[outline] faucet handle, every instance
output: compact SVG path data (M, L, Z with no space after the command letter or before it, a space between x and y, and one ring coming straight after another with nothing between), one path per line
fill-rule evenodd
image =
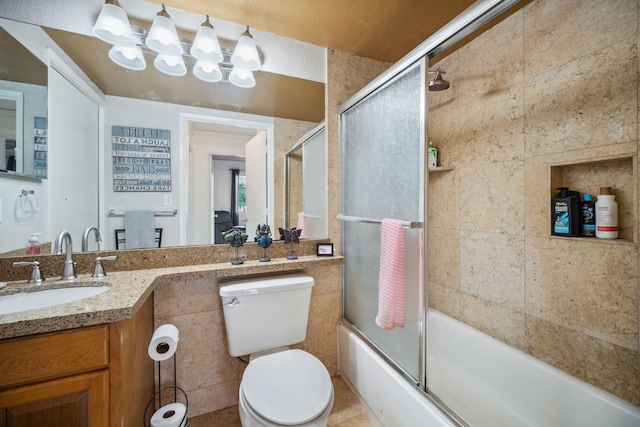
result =
M109 261L116 260L117 256L113 255L113 256L100 257L96 257L95 261L96 261L93 274L92 273L92 277L98 277L98 278L106 276L106 273L102 265L102 261Z
M13 265L14 267L25 266L33 266L30 278L26 283L41 283L46 280L43 275L40 268L40 262L36 261L31 262L14 262Z

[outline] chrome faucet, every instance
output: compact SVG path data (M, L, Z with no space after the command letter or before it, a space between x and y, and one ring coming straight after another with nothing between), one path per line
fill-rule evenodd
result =
M86 252L88 249L88 241L91 231L94 231L95 235L95 239L96 243L102 243L101 234L98 228L94 226L90 226L84 231L82 239L82 252Z
M65 261L63 269L62 280L72 280L77 278L75 264L72 259L72 239L70 233L65 230L60 232L56 238L54 249L55 254L62 254L62 245L66 240L65 255Z

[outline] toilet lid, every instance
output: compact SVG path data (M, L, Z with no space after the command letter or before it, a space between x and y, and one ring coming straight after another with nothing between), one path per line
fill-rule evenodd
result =
M327 369L318 359L310 354L300 350L287 350L257 358L250 362L244 373L242 381L242 391L246 401L254 411L271 422L284 425L292 425L304 423L314 419L324 411L331 400L333 387Z

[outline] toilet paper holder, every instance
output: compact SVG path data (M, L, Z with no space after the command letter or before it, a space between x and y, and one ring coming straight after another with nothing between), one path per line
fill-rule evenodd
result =
M189 404L187 395L184 389L177 385L177 360L176 346L178 339L178 335L177 328L172 325L164 325L155 330L157 332L163 328L172 327L176 333L169 331L166 335L175 338L172 342L173 348L168 344L161 333L157 340L155 332L149 347L149 354L150 358L157 362L157 385L158 389L149 400L146 405L143 415L143 427L186 427L188 422L188 408ZM173 358L173 380L174 384L162 387L161 366L161 361L166 360L168 358ZM163 406L162 401L162 393L168 390L173 390L173 402L167 405ZM150 406L155 409L156 398L158 403L157 408L150 417L148 415ZM177 393L179 390L184 398L184 404L179 402Z
M147 425L147 414L151 404L155 402L156 398L158 398L159 404L159 408L156 413L166 407L162 405L161 396L164 391L172 389L174 390L174 403L177 403L177 391L180 391L184 398L185 402L184 407L184 414L176 424L176 426L185 427L188 425L188 416L187 418L189 404L188 403L188 398L186 392L180 387L176 385L169 385L159 389L148 401L143 414L143 427L154 427L151 421ZM167 412L162 414L165 419L175 415L173 409L168 409ZM168 407L174 404L165 405Z

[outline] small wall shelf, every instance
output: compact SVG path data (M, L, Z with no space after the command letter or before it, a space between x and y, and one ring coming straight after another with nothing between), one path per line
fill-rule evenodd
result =
M429 173L434 172L441 172L454 170L454 168L452 167L428 167L427 169Z

